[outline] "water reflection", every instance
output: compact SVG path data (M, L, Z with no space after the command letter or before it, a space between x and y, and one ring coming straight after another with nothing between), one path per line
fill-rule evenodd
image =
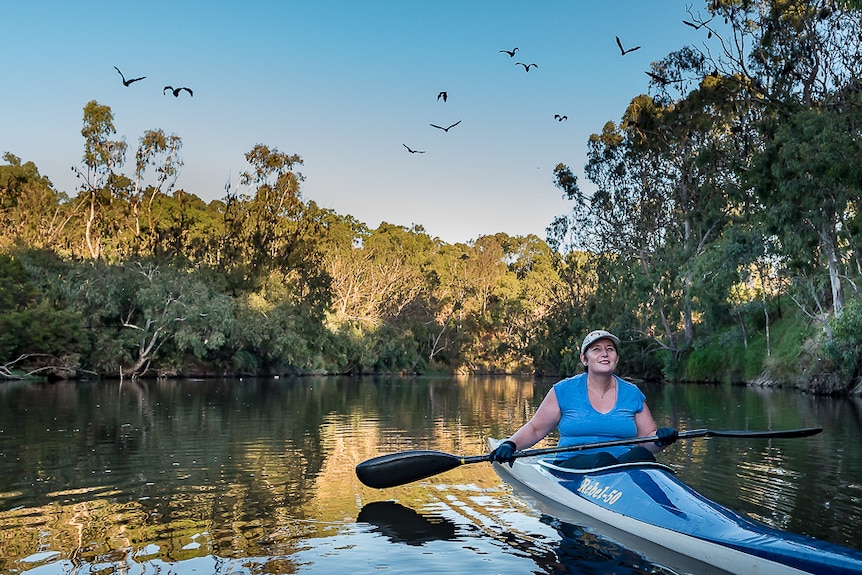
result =
M467 455L485 452L487 438L508 435L531 416L553 381L524 378L390 378L245 380L0 384L0 574L98 571L102 573L260 573L403 570L425 564L431 552L438 572L483 573L562 572L560 565L619 560L633 569L641 568L636 559L592 548L590 538L540 520L540 515L505 487L487 464L466 465L415 484L379 491L360 485L353 472L356 464L373 456L408 449L431 449ZM857 439L862 427L862 401L807 397L791 390L758 390L720 386L643 386L657 423L687 429L770 429L824 426L824 434L802 440L753 440L719 439L680 441L662 456L692 487L718 501L772 525L858 548L862 533L862 454Z
M363 506L357 518L357 523L367 523L375 527L373 531L378 532L388 538L391 542L412 545L422 545L431 541L440 540L454 540L457 534L457 529L454 523L444 518L434 514L421 514L394 501L379 501L369 503Z
M653 574L660 575L676 575L677 572L667 567L651 562L635 551L623 547L604 537L599 536L578 526L557 520L545 515L542 520L556 529L561 536L555 550L556 564L547 565L546 573L613 573L617 575Z

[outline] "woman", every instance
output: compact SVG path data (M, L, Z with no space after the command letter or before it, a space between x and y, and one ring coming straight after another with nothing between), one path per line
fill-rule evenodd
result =
M586 450L559 455L565 459L559 464L575 468L594 468L621 462L644 461L655 461L653 454L676 441L679 432L673 428L656 429L656 424L646 403L644 394L633 384L618 377L614 373L619 360L618 351L619 339L608 331L598 330L589 333L583 340L580 359L586 369L585 373L561 381L555 384L545 397L533 417L508 439L502 442L491 453L492 461L513 463L515 451L530 448L557 427L560 435L558 446L563 447L621 439L656 435L659 441L633 446L619 446L597 451Z

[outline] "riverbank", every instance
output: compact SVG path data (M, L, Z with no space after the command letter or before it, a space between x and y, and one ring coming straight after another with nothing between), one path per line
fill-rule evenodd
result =
M765 325L749 326L744 333L740 327L729 328L710 337L697 339L692 349L682 354L678 363L656 355L639 366L660 375L660 379L679 382L720 383L758 387L792 388L813 395L840 396L862 396L862 378L849 375L856 371L853 363L859 355L859 346L855 344L855 334L862 331L854 324L858 306L849 306L842 317L843 323L833 329L833 338L828 342L821 324L813 322L795 306L789 305L772 320L767 331ZM100 374L90 371L84 372L69 361L42 355L21 357L11 364L0 366L0 380L27 379L55 380L88 378L100 378ZM153 369L142 375L142 379L219 378L236 376L287 375L330 376L359 374L330 373L324 370L303 374L274 374L253 370L236 372L204 363L196 363L169 370ZM532 367L523 363L514 363L507 365L482 365L462 366L454 371L462 375L537 375ZM434 363L414 372L373 372L379 375L452 375L443 365ZM646 377L636 366L627 366L624 372L631 378L653 380L657 377Z
M677 381L690 381L728 383L761 387L788 387L816 395L847 396L862 396L862 379L844 376L848 370L837 364L834 351L829 348L821 325L811 322L808 317L794 307L773 320L769 327L767 340L765 325L744 334L738 327L718 334L705 341L698 341L697 347L682 359L675 374Z

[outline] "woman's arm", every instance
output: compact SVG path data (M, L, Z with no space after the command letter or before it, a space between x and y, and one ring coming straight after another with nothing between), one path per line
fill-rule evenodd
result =
M533 417L508 439L514 442L518 450L528 449L537 443L555 429L561 418L561 411L553 387L545 397Z
M635 421L637 429L637 437L643 437L655 435L657 431L657 427L648 405L644 401L643 409L635 415ZM641 444L652 453L656 453L662 450L664 446L660 446L653 442Z

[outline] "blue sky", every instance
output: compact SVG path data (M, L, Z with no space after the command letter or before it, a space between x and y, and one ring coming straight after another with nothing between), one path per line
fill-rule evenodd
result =
M376 227L382 221L404 226L423 225L428 233L452 244L499 232L544 237L547 224L572 208L553 184L553 167L562 161L572 167L585 191L592 189L582 176L588 138L610 120L618 122L632 98L647 91L649 64L686 45L701 44L704 35L682 24L687 7L705 14L705 3L669 0L469 1L235 1L36 1L3 3L3 89L0 93L0 149L32 162L62 191L74 196L76 183L71 167L82 165L82 110L90 99L112 108L117 134L133 149L146 129L160 129L183 138L183 167L176 186L209 201L223 197L225 185L246 168L244 156L257 142L303 158L303 198ZM191 87L194 97L162 95L164 85ZM114 65L128 77L147 77L124 88ZM618 35L625 47L642 46L622 57L613 37ZM498 51L520 47L513 59ZM539 64L526 73L516 62ZM447 133L429 125L447 126L462 121ZM440 90L448 92L448 101L436 100ZM568 121L555 121L554 114L567 115ZM403 145L426 153L410 154ZM134 164L130 150L126 172Z

